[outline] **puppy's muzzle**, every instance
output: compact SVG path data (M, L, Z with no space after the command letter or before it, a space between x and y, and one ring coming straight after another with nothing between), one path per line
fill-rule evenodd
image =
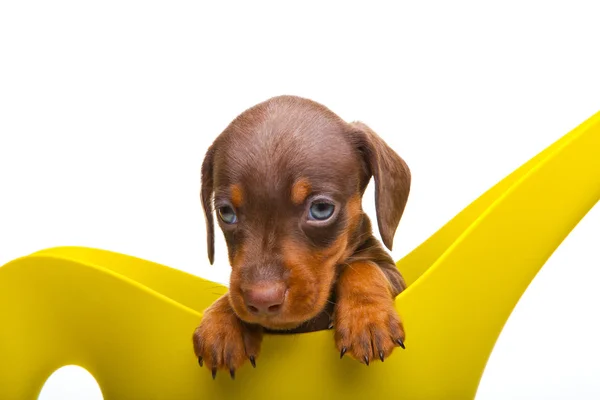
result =
M243 298L247 309L251 313L258 316L273 316L279 314L283 307L286 296L287 288L284 282L278 281L268 281L266 282L261 282L245 288L242 291Z

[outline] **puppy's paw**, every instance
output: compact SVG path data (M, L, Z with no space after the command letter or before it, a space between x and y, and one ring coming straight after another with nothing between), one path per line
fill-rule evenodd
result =
M367 295L338 299L334 317L335 341L340 354L340 358L347 354L364 364L369 365L371 361L379 359L383 362L392 352L396 346L404 347L405 333L399 317L394 307L393 299L387 298L370 298Z
M229 304L226 294L207 309L200 324L194 332L193 337L194 350L200 366L206 366L211 372L214 380L218 370L227 370L233 380L235 373L247 360L255 367L256 359L259 355L262 338L262 328L248 325L239 319Z

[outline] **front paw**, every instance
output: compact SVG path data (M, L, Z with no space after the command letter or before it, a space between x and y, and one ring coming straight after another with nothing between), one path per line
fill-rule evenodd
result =
M225 370L229 371L231 378L235 378L235 373L248 359L255 368L262 340L262 328L246 324L238 318L229 304L226 294L207 309L200 324L194 331L193 338L194 350L200 366L206 366L212 373L213 380L215 378L218 370Z
M389 298L370 298L367 295L338 299L334 317L333 326L335 330L335 342L340 354L340 358L347 354L368 366L372 360L379 359L383 362L393 351L396 346L404 347L405 334L402 323L395 309L393 300Z

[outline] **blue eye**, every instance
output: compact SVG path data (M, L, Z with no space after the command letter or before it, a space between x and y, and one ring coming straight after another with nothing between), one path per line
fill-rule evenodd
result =
M309 218L313 220L322 221L329 219L334 214L335 207L332 203L322 202L315 202L310 206L309 213Z
M227 206L223 206L225 207L220 207L218 210L218 214L221 220L227 224L232 224L236 222L237 222L237 217L234 210L231 207Z

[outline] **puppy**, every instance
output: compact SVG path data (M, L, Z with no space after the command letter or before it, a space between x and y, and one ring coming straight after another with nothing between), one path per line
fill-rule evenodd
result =
M393 260L373 234L370 220L362 209L362 197L370 178L374 178L377 223L384 245L391 251L395 233L407 202L411 180L410 172L405 162L379 136L362 122L347 123L323 105L296 96L279 96L253 106L235 118L207 150L201 169L201 197L206 219L208 257L212 265L214 258L214 212L226 240L231 271L229 291L208 308L193 335L194 350L200 365L209 368L214 379L218 370L227 370L234 379L235 373L247 360L255 367L264 332L304 332L333 328L336 345L341 357L346 354L367 365L376 358L382 361L398 346L404 348L405 332L394 307L394 298L405 289L405 283Z

